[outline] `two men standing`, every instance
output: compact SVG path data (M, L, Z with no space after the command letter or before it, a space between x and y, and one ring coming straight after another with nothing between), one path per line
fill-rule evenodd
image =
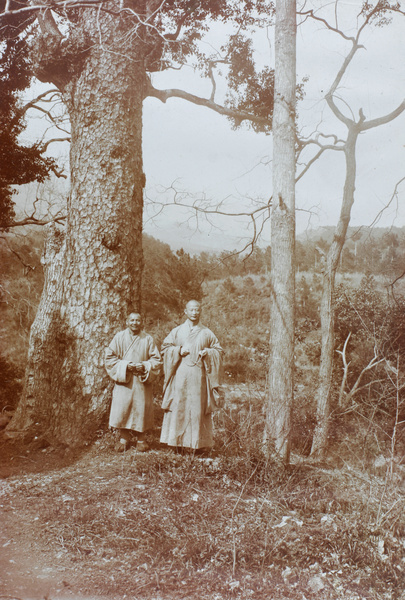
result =
M187 305L185 310L186 320L183 324L173 329L163 342L162 349L165 377L163 402L164 416L160 441L170 446L194 449L209 448L213 447L212 422L212 412L217 406L220 373L222 364L222 349L215 335L206 327L200 324L201 307L199 302L192 300ZM106 351L105 365L108 373L115 382L109 425L119 429L121 438L119 449L125 450L129 447L131 430L137 431L137 449L141 451L147 450L147 445L144 439L145 432L153 427L152 381L160 372L162 361L158 350L151 336L141 331L142 322L139 313L131 313L127 320L127 329L117 334Z

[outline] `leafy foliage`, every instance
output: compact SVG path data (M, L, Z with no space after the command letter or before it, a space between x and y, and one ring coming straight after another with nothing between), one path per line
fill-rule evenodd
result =
M18 138L25 127L24 113L19 100L20 94L29 86L33 76L28 56L28 49L26 38L18 35L20 29L30 24L30 19L23 22L14 17L4 24L2 28L3 39L0 45L0 229L8 229L15 215L12 199L14 191L11 186L25 184L34 181L42 182L48 175L54 164L52 159L44 158L40 144L29 146L20 143Z
M231 37L228 43L223 49L226 53L229 70L228 78L229 88L227 99L227 104L234 109L253 113L268 120L270 124L265 128L270 132L274 103L274 70L267 67L258 72L255 65L253 44L252 39L245 36L239 32ZM252 128L259 131L263 130L263 125L252 123ZM240 124L237 119L233 119L235 126Z

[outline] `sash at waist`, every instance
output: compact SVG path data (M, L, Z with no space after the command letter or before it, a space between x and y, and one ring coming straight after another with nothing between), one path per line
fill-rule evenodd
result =
M204 365L203 364L200 358L195 361L192 360L189 355L185 355L187 356L182 357L181 364L183 364L189 367L196 367L202 370Z

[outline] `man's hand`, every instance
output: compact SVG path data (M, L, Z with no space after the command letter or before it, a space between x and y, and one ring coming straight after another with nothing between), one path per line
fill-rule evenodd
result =
M208 353L208 349L204 348L206 349L201 350L198 355L200 359L201 358L204 358Z
M137 364L129 362L127 369L130 371L135 375L142 375L144 374L146 370L144 365L141 363L137 363Z
M180 348L180 354L181 356L185 356L189 354L190 352L189 347L185 345Z

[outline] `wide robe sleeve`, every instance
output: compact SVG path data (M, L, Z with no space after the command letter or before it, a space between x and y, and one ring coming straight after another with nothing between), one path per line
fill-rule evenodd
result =
M117 334L105 351L105 367L107 372L111 379L117 383L126 383L128 375L127 374L127 367L130 361L121 359L122 351L122 346L120 334Z
M139 376L139 380L143 383L152 383L159 375L161 371L162 359L159 351L152 337L148 335L148 360L142 361L142 363L146 370L145 375Z
M172 396L170 392L170 388L173 382L174 376L181 361L181 356L180 354L181 346L177 338L177 334L178 328L174 328L165 339L162 344L163 365L165 378L163 387L164 399L162 406L163 410L167 410L169 407L171 402Z
M205 368L207 385L207 402L206 415L220 408L222 404L222 395L220 387L222 376L222 360L223 350L214 334L209 331L208 339L206 343L206 348L207 352L203 359L203 363Z

